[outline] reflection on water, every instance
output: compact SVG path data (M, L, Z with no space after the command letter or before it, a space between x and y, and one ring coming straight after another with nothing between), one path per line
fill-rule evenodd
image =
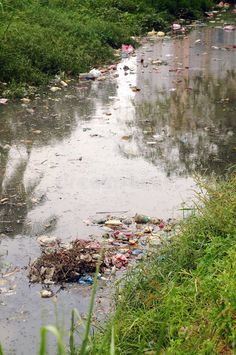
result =
M234 32L225 34L223 30L214 30L206 29L200 32L193 32L191 38L164 43L160 46L153 46L147 43L147 49L151 48L153 52L140 53L139 60L143 58L148 67L143 69L140 64L140 72L138 78L138 85L141 89L141 94L137 95L134 101L136 115L135 124L137 128L135 135L135 141L142 156L156 165L161 165L168 175L190 175L196 172L202 174L223 174L228 166L236 162L235 145L236 120L235 122L236 106L235 94L236 90L236 76L235 67L236 51L220 50L213 49L212 46L224 48L231 47L235 42L236 36ZM150 62L158 59L167 60L168 65L157 67ZM197 39L201 40L200 45Z
M97 83L91 88L91 82L86 82L74 87L65 96L59 95L54 95L53 97L39 98L30 104L20 106L16 104L5 108L0 107L2 111L0 118L0 197L7 200L0 204L0 232L10 234L8 235L24 234L30 228L24 223L30 209L33 208L34 202L43 202L44 198L44 192L35 199L34 192L42 177L35 172L26 186L25 177L26 172L31 156L31 152L48 145L53 146L61 143L72 134L78 124L79 120L89 121L95 112L95 104L94 100L103 104L107 104L108 96L104 90L100 90L102 83ZM106 89L114 95L116 91L115 83L110 82L106 85ZM47 220L55 218L53 216ZM48 223L45 219L44 224Z

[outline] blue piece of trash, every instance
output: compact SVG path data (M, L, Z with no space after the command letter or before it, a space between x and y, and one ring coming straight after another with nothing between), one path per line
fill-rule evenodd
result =
M132 251L132 255L136 255L135 256L139 255L143 253L143 250L137 249L136 249Z
M93 278L91 276L87 275L85 276L81 276L78 281L79 284L84 285L92 285L93 283Z

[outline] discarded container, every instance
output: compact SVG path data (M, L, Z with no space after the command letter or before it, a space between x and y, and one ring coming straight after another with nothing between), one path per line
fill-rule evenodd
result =
M105 225L108 226L115 226L115 227L123 225L121 224L123 223L119 220L109 220L105 222Z
M89 275L83 275L85 276L81 276L78 281L79 284L84 285L92 285L93 283L93 278Z
M165 35L165 33L161 31L158 31L157 34L158 37L164 37Z
M149 222L150 222L151 218L149 216L138 214L137 214L134 216L134 220L136 223L145 224Z
M97 69L93 68L94 69L90 70L89 74L93 76L93 78L97 78L101 76L101 71Z

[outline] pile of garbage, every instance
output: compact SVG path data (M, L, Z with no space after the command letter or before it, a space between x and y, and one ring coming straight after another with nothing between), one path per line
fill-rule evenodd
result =
M33 283L41 283L46 285L76 282L80 284L92 285L93 281L93 275L96 270L96 266L99 260L100 276L104 273L109 274L114 274L117 269L126 268L130 262L143 258L144 255L148 255L153 248L157 248L165 240L172 237L177 231L177 222L170 219L166 222L158 218L152 218L148 216L136 214L133 218L126 218L124 217L117 219L109 215L104 218L84 221L88 225L98 225L103 231L101 237L102 241L93 241L77 239L69 243L65 244L55 237L42 236L37 239L42 248L42 254L29 267L29 280Z
M38 239L42 247L42 255L31 264L28 277L32 283L56 284L66 282L76 282L86 273L94 273L96 270L96 265L100 257L101 247L101 243L83 240L76 240L64 245L58 239L44 236ZM101 259L100 270L102 272L105 266L104 260L106 259L104 255L102 261Z

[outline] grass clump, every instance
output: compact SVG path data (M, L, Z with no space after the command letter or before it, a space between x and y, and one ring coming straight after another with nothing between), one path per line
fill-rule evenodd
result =
M236 350L236 218L236 176L234 173L229 181L220 182L214 187L207 187L205 194L201 196L201 206L197 215L192 217L185 223L181 236L175 238L162 247L157 254L146 260L129 274L119 296L114 316L101 334L95 337L90 350L90 354L109 354L111 341L115 344L116 354L234 354Z
M164 2L157 0L55 0L1 0L0 5L0 83L6 83L11 86L5 91L0 84L0 94L9 94L8 90L17 96L22 96L21 92L11 90L12 81L21 87L26 84L37 85L47 83L52 76L61 72L74 76L91 68L113 59L113 49L120 47L122 43L132 43L131 37L140 34L153 28L158 29L166 29L170 20L176 17L185 16L195 17L211 6L211 0L192 1L188 0L169 0Z

